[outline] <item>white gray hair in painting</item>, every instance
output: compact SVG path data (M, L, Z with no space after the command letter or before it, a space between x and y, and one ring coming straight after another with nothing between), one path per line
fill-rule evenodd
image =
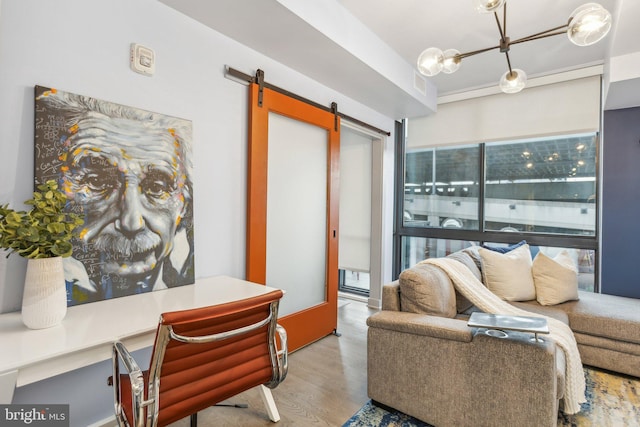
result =
M190 121L45 87L36 86L35 165L37 183L52 179L58 180L69 198L68 209L85 214L85 225L74 243L73 257L64 260L69 305L128 295L194 282L192 150L192 127Z

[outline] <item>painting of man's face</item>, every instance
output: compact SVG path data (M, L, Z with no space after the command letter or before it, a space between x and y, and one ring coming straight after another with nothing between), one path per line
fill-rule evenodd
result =
M65 260L65 274L68 286L68 299L71 304L139 293L193 282L193 228L192 213L193 193L191 177L191 122L184 120L36 86L36 180L40 183L52 177L60 182L69 200L68 209L85 214L85 224L74 244L73 259Z

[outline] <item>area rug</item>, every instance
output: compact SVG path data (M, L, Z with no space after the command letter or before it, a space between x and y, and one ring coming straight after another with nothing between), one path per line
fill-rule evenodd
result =
M567 415L560 413L558 419L558 427L590 427L594 426L605 427L640 427L640 380L636 378L616 375L590 368L585 370L587 388L586 392L587 402L583 404L581 412L574 415ZM434 427L428 424L393 409L383 409L368 402L342 426L345 427L371 427L375 426L388 427Z

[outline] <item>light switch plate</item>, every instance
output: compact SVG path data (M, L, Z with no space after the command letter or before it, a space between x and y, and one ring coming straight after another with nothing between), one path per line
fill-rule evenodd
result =
M152 49L133 42L130 49L130 64L133 71L149 76L153 75L155 71L155 53Z

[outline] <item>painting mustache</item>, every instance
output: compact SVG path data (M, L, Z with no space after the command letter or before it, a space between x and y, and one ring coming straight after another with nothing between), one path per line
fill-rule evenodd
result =
M156 249L161 244L161 240L159 236L150 232L145 232L137 234L132 240L122 235L108 233L99 235L94 242L95 249L113 256L117 259L136 259L138 256L146 254Z

